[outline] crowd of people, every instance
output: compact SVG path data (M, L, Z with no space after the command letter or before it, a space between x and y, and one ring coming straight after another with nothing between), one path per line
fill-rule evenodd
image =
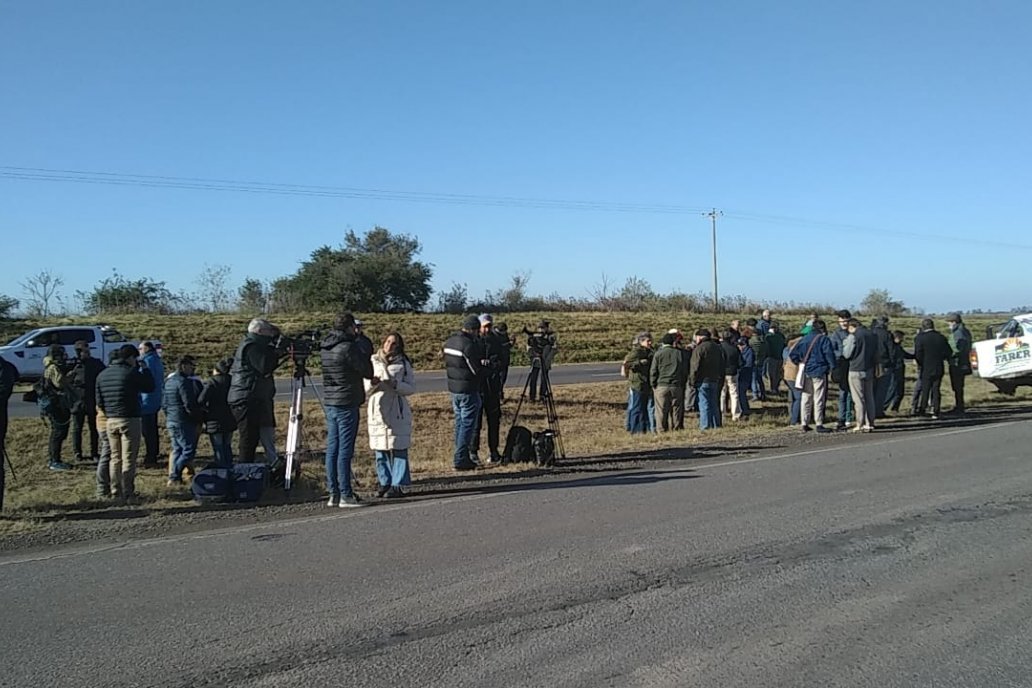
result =
M889 411L898 412L905 396L905 362L915 360L919 376L912 395L910 414L938 419L941 414L941 386L947 370L957 404L949 413L964 414L964 381L972 372L969 359L972 338L959 313L948 315L949 338L936 331L934 320L924 319L910 352L902 345L906 335L901 330L889 331L889 317L878 317L867 327L845 309L836 312L837 326L832 332L819 314L813 313L799 331L786 335L767 309L759 319L733 320L725 327L697 329L690 340L673 328L663 335L657 348L650 332L639 332L621 366L621 375L629 381L625 429L631 433L660 432L683 429L686 411L696 412L701 430L720 427L728 416L734 423L751 415L750 401L765 401L769 395L779 395L784 384L789 410L789 422L802 430L822 433L849 429L856 432L872 432ZM826 424L826 403L832 384L838 387L838 415L834 429Z
M619 370L628 383L625 427L630 434L683 430L687 413L696 413L702 431L750 417L753 403L786 394L790 424L823 434L837 429L870 432L889 411L898 412L905 397L905 362L915 360L919 372L908 409L912 415L941 416L941 385L947 372L957 401L952 413L964 413L964 380L970 371L971 336L958 313L948 315L949 338L938 332L932 319L925 319L910 351L904 347L905 333L888 329L889 318L877 318L867 327L846 310L838 311L834 330L815 312L799 330L786 333L765 309L760 317L697 330L689 337L672 328L655 343L650 332L639 332ZM107 365L91 357L89 346L80 341L70 362L62 345L53 344L44 360L44 376L36 388L42 413L49 423L48 466L53 471L69 470L61 452L70 432L75 461L96 462L97 495L126 502L134 498L137 460L142 450L144 468L159 467L159 413L163 413L170 448L167 486L183 486L193 469L201 434L208 434L215 467L254 461L260 444L267 462L276 463L275 373L287 356L278 327L256 317L233 356L218 361L202 381L193 356L181 356L168 376L154 344L126 345L114 351ZM317 345L322 371L327 434L325 465L329 507L364 506L353 487L352 470L361 406L367 407L367 429L378 481L377 498L402 498L411 480L409 461L413 423L409 397L417 391L413 366L400 333L390 331L377 348L363 332L363 322L344 312ZM489 314L466 317L442 348L454 420L454 470L465 471L503 462L500 427L504 392L516 338ZM549 373L557 348L557 335L543 319L534 330L523 327L530 364L526 389L531 402L549 400ZM4 436L7 428L7 401L15 382L13 369L6 362L0 372ZM837 424L830 428L825 408L833 385L838 393ZM487 428L485 458L479 456L484 424Z

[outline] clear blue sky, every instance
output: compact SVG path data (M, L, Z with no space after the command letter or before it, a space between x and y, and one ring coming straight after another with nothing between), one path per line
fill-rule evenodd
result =
M249 275L266 280L291 273L317 247L378 225L420 237L438 289L463 281L473 296L503 286L515 271L531 271L530 292L585 296L604 271L617 284L635 274L660 291L711 289L709 223L699 210L720 207L721 291L761 298L857 303L871 287L886 288L906 303L932 310L1012 307L1032 301L1026 269L1032 257L1032 134L1032 3L1024 1L704 2L525 1L357 2L186 1L182 2L0 0L0 165L470 195L675 205L695 210L672 214L427 203L0 179L1 292L21 297L19 280L45 266L64 276L67 296L118 270L126 276L165 280L172 289L190 289L204 262L231 264L235 282ZM770 221L772 217L802 218L812 224Z

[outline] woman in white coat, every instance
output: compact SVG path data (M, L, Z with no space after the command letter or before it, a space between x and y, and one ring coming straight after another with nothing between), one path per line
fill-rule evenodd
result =
M367 379L365 385L368 396L367 407L367 420L370 448L374 450L376 459L376 470L379 484L378 497L397 498L405 496L401 487L410 484L410 473L408 457L413 426L412 411L407 397L416 391L413 366L405 353L403 340L399 333L393 332L386 337L380 350L372 356L373 378L380 380L374 385Z

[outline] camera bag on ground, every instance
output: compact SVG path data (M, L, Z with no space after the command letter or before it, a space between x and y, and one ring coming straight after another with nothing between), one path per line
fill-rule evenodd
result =
M511 427L507 435L503 455L503 460L508 463L525 462L531 462L536 460L533 444L533 436L530 430L523 426L516 425Z
M550 430L533 433L533 450L536 461L539 466L552 466L555 462L555 454L554 433Z
M268 466L263 463L240 463L228 468L210 466L198 472L194 477L192 483L192 492L195 500L201 503L236 502L255 502L260 499L268 479Z

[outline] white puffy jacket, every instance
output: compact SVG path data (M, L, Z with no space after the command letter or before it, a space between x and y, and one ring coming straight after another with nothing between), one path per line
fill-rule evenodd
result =
M376 386L372 385L370 380L365 380L365 386L368 397L367 406L367 420L370 448L379 451L388 451L394 449L406 449L410 448L413 423L411 407L406 397L416 392L414 373L411 363L403 358L393 360L389 364L383 357L381 352L372 356L373 375L381 380Z

